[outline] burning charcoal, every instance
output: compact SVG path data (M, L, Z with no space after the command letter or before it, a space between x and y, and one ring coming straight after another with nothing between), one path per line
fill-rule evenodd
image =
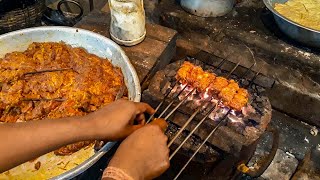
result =
M262 94L261 93L265 92L265 88L264 88L260 86L256 86L256 88L258 92L258 93Z
M255 101L259 103L263 102L262 101L262 98L258 96L258 97L255 98Z
M247 125L250 126L256 127L260 124L255 120L251 119L248 119L248 121Z
M219 69L217 69L216 72L216 74L222 74L222 71Z
M160 85L161 90L162 94L166 94L169 90L170 92L171 84L169 81L162 81Z
M248 81L245 79L241 79L240 82L241 86L246 87L249 85L249 81Z
M233 115L229 115L228 117L227 126L236 131L237 132L242 134L246 126L242 119L242 118L237 117Z
M231 75L230 78L233 79L237 79L239 78L235 75Z
M260 114L264 113L263 112L257 103L253 102L255 103L252 103L252 105L256 111Z
M261 119L260 115L259 115L255 113L250 113L247 118L249 122L252 121L253 121L259 124L261 123Z

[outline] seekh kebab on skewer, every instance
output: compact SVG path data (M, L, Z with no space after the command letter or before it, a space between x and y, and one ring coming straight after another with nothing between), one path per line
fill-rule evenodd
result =
M223 101L224 105L228 106L233 109L239 111L247 104L248 100L248 93L246 89L240 88L237 82L233 80L229 80L223 77L217 76L212 73L204 71L201 67L193 65L192 63L185 61L181 66L177 73L176 77L180 82L184 84L188 84L196 88L199 92L203 92L207 90L218 96Z

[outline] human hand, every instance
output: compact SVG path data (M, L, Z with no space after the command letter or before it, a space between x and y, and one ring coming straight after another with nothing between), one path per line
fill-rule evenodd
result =
M167 146L167 138L161 129L161 124L167 124L160 121L156 120L161 123L154 123L147 125L140 129L136 131L124 140L119 147L109 164L108 167L111 167L120 169L130 176L136 180L152 179L159 176L168 169L170 164L169 159L169 150Z
M91 132L92 139L101 140L106 140L111 141L124 139L129 135L136 130L140 128L145 125L145 120L144 113L152 114L154 113L154 109L146 103L142 103L134 102L126 100L118 100L99 110L88 115L84 117L84 121L86 124L87 130ZM139 124L134 125L135 120Z

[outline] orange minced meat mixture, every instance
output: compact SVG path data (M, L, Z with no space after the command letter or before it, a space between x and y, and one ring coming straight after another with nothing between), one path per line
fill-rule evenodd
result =
M74 48L62 42L58 43L48 42L43 43L32 43L25 52L14 52L6 54L0 61L0 122L11 123L47 119L53 119L74 116L81 116L94 111L114 101L117 94L124 85L124 79L120 68L114 67L108 59L101 58L95 55L89 53L84 49L78 47ZM59 155L65 155L70 154L91 143L86 142L80 142L60 149L54 152ZM38 71L42 73L29 73Z

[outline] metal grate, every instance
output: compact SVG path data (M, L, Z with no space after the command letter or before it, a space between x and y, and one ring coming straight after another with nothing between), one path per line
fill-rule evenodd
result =
M213 64L207 64L203 62L191 57L187 57L187 60L195 62L196 65L203 64L200 66L208 66L215 74L229 78L231 77L238 82L241 87L247 88L252 86L260 75L260 72L253 72L252 69L256 66L255 62L248 68L243 71L240 76L233 74L239 68L244 68L240 66L241 61L238 62L231 67L227 71L223 66L229 62L225 59L221 59L215 67ZM168 144L168 147L170 147L186 128L198 113L202 112L204 109L201 107L205 106L205 109L209 109L205 115L189 133L185 139L179 145L170 156L169 159L171 160L193 134L208 117L212 113L216 113L219 109L219 104L221 103L221 99L216 103L214 104L210 101L205 102L198 108L197 108L180 129L174 136ZM186 90L187 84L172 98L172 100L162 112L158 112L161 107L164 103L169 97L175 87L180 85L176 79L169 91L166 93L163 99L158 105L155 110L160 114L157 118L163 118L167 121L175 111L186 101L188 97L196 91L196 88L194 88L190 91L187 94L183 99L179 100L179 96ZM211 136L216 132L218 128L224 124L227 117L231 111L230 108L218 121L217 125L212 130L209 134L196 149L196 150L182 168L179 172L174 179L177 179L184 170ZM147 123L151 122L154 118L154 115L148 119ZM179 103L174 107L172 106L177 99ZM271 88L273 86L274 80L271 84ZM170 112L169 110L170 108L173 108ZM167 115L164 117L165 113Z

